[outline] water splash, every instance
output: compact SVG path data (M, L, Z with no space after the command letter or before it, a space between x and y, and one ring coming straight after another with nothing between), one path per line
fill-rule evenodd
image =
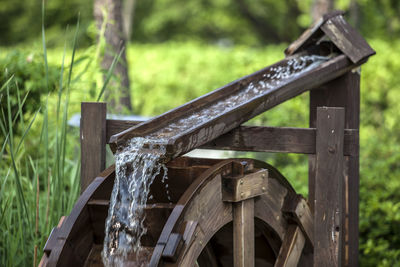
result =
M104 246L102 255L104 266L123 266L128 254L132 252L139 253L141 249L140 240L142 236L146 233L146 229L143 223L145 218L144 210L150 191L150 186L153 182L156 176L163 170L164 180L167 174L167 167L161 162L165 153L165 147L152 145L145 147L146 144L150 144L155 140L139 137L130 140L126 146L118 150L116 154L116 176L110 202L108 217L106 221Z

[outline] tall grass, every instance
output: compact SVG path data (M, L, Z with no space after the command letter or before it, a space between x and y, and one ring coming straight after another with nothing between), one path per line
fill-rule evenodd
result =
M0 139L1 143L0 154L0 266L37 266L41 257L45 242L52 227L56 225L61 216L67 214L72 208L79 193L79 177L80 165L78 149L79 141L76 137L77 133L72 133L67 124L70 92L79 23L72 44L72 54L68 68L68 73L64 73L66 68L64 64L66 56L67 42L64 49L59 75L59 83L56 101L49 101L50 94L49 90L39 109L32 114L24 114L24 102L29 96L29 91L22 96L17 82L12 75L0 88L0 99L6 99L7 106L0 108ZM48 71L47 54L44 30L43 26L43 51L46 76L42 77L48 81ZM12 105L10 94L10 84L15 85L17 97L17 112L12 112L16 107Z

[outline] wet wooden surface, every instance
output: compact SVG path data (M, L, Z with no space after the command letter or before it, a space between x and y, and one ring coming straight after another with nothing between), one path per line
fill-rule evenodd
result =
M237 127L244 122L273 107L304 92L333 79L341 75L355 66L343 55L339 55L307 73L307 75L301 75L285 85L277 87L254 99L243 104L232 111L224 113L213 119L194 126L191 130L177 135L169 139L167 147L167 159L176 157L215 139L225 133ZM208 104L220 100L221 95L231 94L231 91L227 91L229 88L239 90L241 86L259 78L268 71L270 67L228 85L205 96L192 101L184 105L130 129L111 137L110 140L114 147L119 144L134 136L145 136L150 133L155 132L163 126L173 122L185 116L189 110L196 111Z

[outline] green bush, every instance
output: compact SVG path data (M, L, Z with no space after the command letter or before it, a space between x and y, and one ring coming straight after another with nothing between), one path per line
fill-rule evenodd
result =
M52 64L48 68L48 86L46 78L44 79L46 70L43 58L43 54L39 52L30 52L18 50L10 50L7 54L0 57L0 84L5 84L7 80L13 76L13 80L8 84L9 90L9 99L5 97L0 98L0 108L6 117L8 117L7 104L7 100L10 100L11 108L11 117L15 117L19 107L17 102L25 100L24 104L21 106L23 114L28 113L32 115L41 106L41 97L53 91L56 87L59 77L59 71ZM14 135L21 132L14 128Z

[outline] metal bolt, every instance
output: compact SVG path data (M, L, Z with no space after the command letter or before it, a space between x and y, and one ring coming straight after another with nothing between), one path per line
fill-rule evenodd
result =
M241 191L240 195L243 199L244 196L244 193L242 192Z
M266 191L266 188L264 187L262 187L262 191Z
M244 184L243 183L243 179L240 179L240 185Z
M262 178L266 178L266 174L264 172L262 175Z

